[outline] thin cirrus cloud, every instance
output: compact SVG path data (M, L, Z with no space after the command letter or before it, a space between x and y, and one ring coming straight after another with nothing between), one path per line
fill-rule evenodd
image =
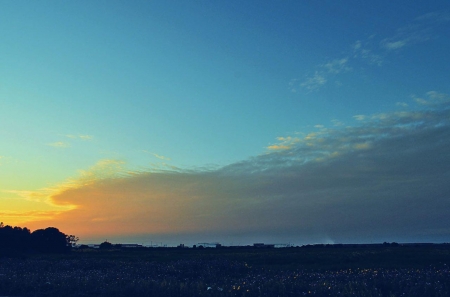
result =
M301 81L299 86L309 91L314 91L319 89L328 82L331 76L335 76L341 73L351 71L351 67L348 66L348 58L344 57L346 58L336 59L328 62L318 66L318 70L315 71L313 75L308 76L305 80ZM291 91L296 92L297 83L298 79L294 79L290 81Z
M448 101L448 96L445 94L434 91L431 91L427 92L425 97L419 97L413 96L415 102L421 105L432 106L438 105L447 101Z
M59 141L59 142L48 143L47 145L50 146L58 148L66 148L70 147L70 144L66 142Z
M142 152L153 155L155 157L158 159L168 161L172 160L171 159L171 158L161 155L148 151L144 150L142 150Z
M425 109L387 113L369 116L357 126L323 130L301 137L280 137L275 145L282 149L268 147L267 153L217 169L142 172L115 174L98 178L96 174L85 173L89 181L60 191L50 197L54 205L75 205L74 209L56 215L53 220L31 221L28 225L35 227L46 226L49 222L70 230L82 238L118 234L177 235L188 234L193 241L208 235L217 239L256 238L260 235L281 241L312 242L327 238L338 242L400 240L442 240L450 236L450 224L448 220L450 185L448 181L450 177L450 104L448 95L447 99ZM102 171L118 164L105 162Z
M52 219L57 215L61 214L63 212L61 211L9 211L0 211L0 216L4 219L13 219L11 220L18 219L23 221L32 220L39 220Z
M76 135L68 134L64 136L70 139L77 140L88 141L93 140L94 137L91 135ZM49 143L46 145L58 148L66 148L71 147L71 144L69 142L63 141L56 141L58 142Z
M352 45L347 57L332 60L318 65L312 75L308 75L303 79L291 79L289 86L292 92L296 93L299 89L303 89L309 92L316 91L320 89L338 75L351 71L353 69L351 65L357 60L366 61L369 65L382 66L388 54L398 51L409 46L425 42L436 37L436 30L450 21L450 13L444 12L433 12L418 17L409 24L403 27L398 28L393 36L377 40L377 35L373 34L364 40L358 40ZM341 83L336 84L341 86Z
M42 189L38 191L13 190L3 190L2 192L13 194L26 200L38 202L48 202L48 198L50 193L49 189Z
M398 29L397 34L393 37L382 40L380 44L385 49L389 51L401 49L401 48L418 43L425 42L431 38L431 29L427 28L422 28L419 26L409 26L407 27Z
M396 106L404 107L408 107L409 105L407 103L403 102L396 102Z
M412 22L406 26L398 29L395 35L392 37L384 39L380 43L383 48L390 51L393 50L397 50L407 46L428 41L429 40L436 37L434 32L436 28L450 21L450 13L446 12L431 12L418 17Z
M69 135L64 135L68 138L73 139L88 140L92 140L94 137L91 135L77 135L67 134Z
M360 59L366 62L370 65L378 66L382 66L384 61L384 54L378 53L374 48L373 44L375 41L373 35L366 40L363 41L359 40L354 43L352 47L353 51L352 56L355 59Z

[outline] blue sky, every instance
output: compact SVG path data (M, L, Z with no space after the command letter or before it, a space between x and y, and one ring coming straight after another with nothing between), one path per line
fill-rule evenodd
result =
M405 145L395 146L397 151L409 149L407 143L417 143L422 153L438 152L444 155L426 157L427 164L440 164L443 176L448 175L449 157L437 143L422 144L427 134L407 130L415 126L428 131L434 141L448 131L449 72L450 68L450 5L445 1L382 1L363 3L356 1L286 2L264 1L112 1L42 2L4 1L0 6L0 207L6 224L58 225L61 216L76 219L81 209L89 209L93 215L100 206L78 201L71 193L87 191L110 193L115 181L126 184L127 191L113 204L110 196L100 195L110 211L101 218L86 216L87 226L73 232L92 240L111 231L118 239L128 236L137 223L132 214L136 205L130 207L128 216L121 213L125 204L133 204L130 192L146 198L141 203L164 218L178 210L155 205L153 191L138 181L150 178L160 196L176 200L187 191L199 199L196 209L206 208L224 219L215 228L205 231L200 227L211 222L202 221L188 229L178 228L200 214L186 211L184 221L166 222L171 228L147 228L139 231L140 236L181 237L221 230L222 238L245 237L266 240L274 239L270 230L287 229L286 237L276 239L306 242L323 238L354 241L381 240L388 227L369 231L372 235L364 237L360 231L347 233L324 226L320 232L311 227L302 240L295 237L300 231L291 226L295 216L278 227L261 223L257 216L275 217L275 213L266 213L267 200L263 199L251 222L247 221L248 198L269 182L260 174L253 187L215 178L231 168L233 179L244 180L247 174L280 170L298 178L297 182L275 178L272 190L288 186L285 191L277 191L271 199L279 198L275 204L294 203L299 210L320 198L310 189L298 188L306 166L313 166L312 172L321 172L316 165L326 163L327 189L320 200L334 193L371 203L375 200L356 190L361 186L355 168L376 161L386 167L371 170L370 180L378 181L379 197L396 196L408 206L403 189L409 174L422 181L432 177L428 167L414 166L418 157L405 151L403 155L412 157L394 170L390 161L397 152L387 153L397 138L399 125L404 128ZM406 234L404 240L443 240L450 227L423 219L422 234ZM253 229L226 227L230 216L219 212L217 198L235 199L233 212L242 214L234 219L242 225L262 225ZM324 205L338 205L352 221L345 227L362 225L362 210L349 202L324 200ZM436 179L439 196L429 216L436 216L443 195L449 196L448 186ZM361 161L350 168L342 162L360 150L366 151ZM432 199L434 191L423 185L416 199ZM338 169L350 171L349 187L344 190L336 183L346 174ZM415 211L409 211L394 230L404 230ZM113 217L131 228L114 233ZM229 198L220 183L239 189ZM317 209L317 217L330 216L325 206ZM318 175L310 184L323 188ZM335 141L335 134L348 142L344 145ZM248 166L253 162L260 163L269 159L268 165ZM108 220L112 223L102 228L97 222ZM183 178L165 178L169 174L181 174ZM305 226L318 226L311 217ZM396 239L401 232L392 232L389 238ZM386 181L397 179L395 187ZM288 210L280 206L277 215ZM197 181L187 185L184 178ZM85 230L99 229L94 235ZM369 128L381 134L368 134Z

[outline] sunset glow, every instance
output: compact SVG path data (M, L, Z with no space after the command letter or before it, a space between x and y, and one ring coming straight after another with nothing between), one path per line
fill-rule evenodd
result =
M379 1L372 3L341 2L209 1L113 1L5 1L0 3L0 197L0 223L34 229L56 226L65 233L78 235L81 242L100 242L107 238L116 242L165 242L169 244L208 242L238 243L267 242L319 243L326 242L448 242L450 234L450 149L450 4L446 1Z

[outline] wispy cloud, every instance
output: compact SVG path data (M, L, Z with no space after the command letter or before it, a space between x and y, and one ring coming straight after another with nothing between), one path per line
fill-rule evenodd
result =
M425 105L432 106L441 104L446 102L450 102L450 98L447 94L441 93L434 91L430 91L428 92L427 92L425 97L419 97L413 96L414 101L417 103L421 105Z
M91 135L77 135L67 134L69 135L64 135L68 138L74 139L87 140L92 140L94 137Z
M272 150L286 150L291 149L294 145L300 141L302 141L299 139L301 138L288 136L289 137L279 137L276 139L280 142L279 143L270 145L267 147L267 149Z
M394 36L383 39L380 43L381 47L389 51L398 50L405 47L424 42L437 37L436 29L450 21L450 13L446 12L431 12L418 17L409 24L397 30Z
M409 105L407 103L403 102L396 102L396 106L404 107L408 107Z
M374 44L373 46L375 36L370 36L367 40L363 41L360 40L356 41L352 47L353 51L353 53L352 57L355 59L362 59L362 60L367 62L369 65L382 66L384 61L384 57L383 54L377 53L374 52Z
M389 50L394 50L399 49L407 45L409 40L405 39L404 40L400 40L394 41L384 40L382 44L384 45L382 46Z
M333 80L336 86L342 86L341 82L334 79L337 76L353 70L353 66L357 60L363 61L370 65L378 66L382 66L387 57L407 47L433 39L438 36L436 32L438 28L450 22L450 13L446 12L432 12L416 18L406 25L394 31L392 36L379 36L374 34L365 39L361 39L352 44L346 57L335 59L318 65L312 74L306 75L304 79L297 78L290 80L289 87L292 92L298 92L299 89L303 89L309 92L320 90L324 85Z
M65 135L61 135L64 136L69 139L76 140L89 141L93 139L94 137L91 135L76 135L69 134ZM71 143L66 141L56 141L58 142L49 143L46 145L58 148L66 148L71 147Z
M1 192L9 193L13 194L30 201L41 202L46 202L48 199L48 197L51 192L49 189L44 189L37 191L17 190L4 190Z
M427 28L421 28L418 26L410 26L403 28L399 29L396 35L392 37L384 39L380 43L383 48L387 50L397 50L402 48L408 46L419 43L425 42L431 38L431 30Z
M66 142L64 142L58 141L60 142L49 143L46 145L58 148L66 148L70 147L70 144Z
M347 57L345 58L333 60L322 65L321 66L325 71L326 73L333 74L337 74L347 72L351 70L352 69L348 66L348 62L349 60Z
M170 161L172 159L165 156L161 155L151 152L145 150L141 150L144 152L150 154L159 159L162 160Z
M291 146L280 144L275 144L268 146L268 149L271 150L286 150L291 148Z
M366 119L367 117L364 115L357 115L353 116L354 119L360 121L362 121Z
M326 63L319 65L313 75L308 76L303 80L295 79L290 82L291 91L296 92L297 90L298 82L300 87L305 89L309 91L314 91L319 89L328 82L329 79L339 74L351 71L351 67L348 66L348 58L346 57L344 58L332 60Z
M54 204L78 205L75 209L60 214L53 222L71 229L76 235L112 234L190 234L190 237L211 235L231 238L244 235L248 238L262 236L300 242L310 242L324 236L337 241L372 241L420 239L423 234L435 234L435 238L449 238L450 224L448 220L450 164L450 102L442 102L424 109L370 115L357 126L319 131L300 137L279 137L276 145L287 147L283 149L269 149L268 153L214 170L143 172L100 179L88 179L92 182L66 189L51 197ZM48 221L33 222L34 226L45 225ZM432 92L428 97L441 96Z
M344 126L344 122L341 121L336 119L335 119L331 120L331 121L334 127L339 127Z
M316 71L313 76L308 77L302 82L300 84L301 87L311 91L317 90L327 82L327 80L324 74L325 73L319 72L321 71Z
M21 211L0 211L0 217L1 217L6 220L15 220L19 219L21 221L40 220L44 220L51 219L58 215L59 215L63 212L61 211L29 211L25 212Z
M427 13L416 18L416 21L422 22L423 21L428 21L434 23L443 23L450 22L450 12L446 11L439 11L437 12L433 12Z
M120 160L109 159L105 159L99 161L93 166L87 170L80 170L78 177L63 184L57 188L60 189L66 187L72 188L77 187L85 186L102 180L111 179L119 177L123 174L125 175L129 175L129 172L125 172L124 167L125 162Z

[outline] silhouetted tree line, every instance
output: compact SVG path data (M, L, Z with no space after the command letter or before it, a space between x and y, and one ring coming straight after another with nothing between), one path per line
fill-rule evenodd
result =
M0 223L0 250L7 251L35 251L47 253L57 253L69 251L79 239L73 235L67 235L59 231L57 228L51 227L44 229L39 229L32 232L27 228L14 227Z

